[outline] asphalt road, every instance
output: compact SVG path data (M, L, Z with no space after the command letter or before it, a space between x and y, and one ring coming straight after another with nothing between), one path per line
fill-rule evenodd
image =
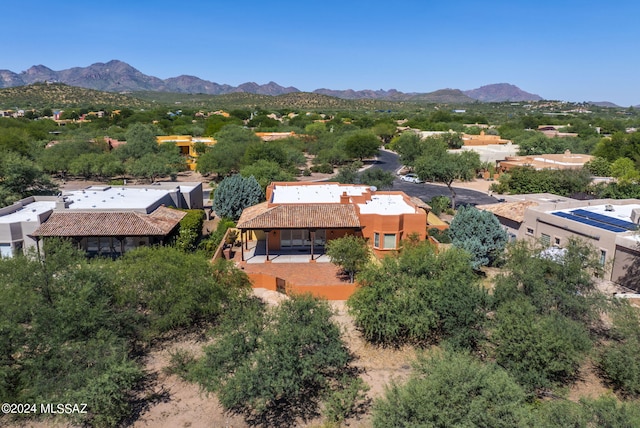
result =
M416 184L402 181L396 173L402 166L396 154L385 150L380 150L377 161L372 168L377 168L391 172L396 176L393 186L393 190L404 191L407 195L417 197L428 203L431 198L441 195L451 197L449 189L444 185L426 183ZM477 205L497 203L497 199L482 192L467 189L455 188L456 198L456 205Z

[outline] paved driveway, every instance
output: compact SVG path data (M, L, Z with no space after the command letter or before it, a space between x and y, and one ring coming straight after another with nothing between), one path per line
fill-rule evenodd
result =
M400 180L396 173L402 166L399 161L397 154L384 150L380 150L377 163L371 168L377 168L391 172L396 176L392 190L399 190L405 192L407 195L417 197L427 202L435 196L444 196L451 197L451 193L445 185L426 183L419 184L406 182ZM484 192L461 188L455 188L456 196L456 204L479 205L497 203L498 200Z

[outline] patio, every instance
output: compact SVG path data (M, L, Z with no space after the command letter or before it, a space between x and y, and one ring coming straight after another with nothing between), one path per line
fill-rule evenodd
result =
M248 241L249 248L244 250L245 254L245 261L241 261L241 252L239 248L235 249L233 260L237 266L249 276L255 288L263 288L288 294L303 293L308 293L331 300L345 300L354 292L357 285L349 283L348 277L342 274L341 269L330 262L322 247L314 247L314 261L311 260L310 247L290 248L269 253L269 262L266 261L266 252L264 246L264 241Z
M271 250L268 255L270 263L307 263L311 262L311 246L301 246L297 247L282 248L278 250ZM266 241L249 241L247 244L248 248L244 248L244 262L252 264L261 264L267 262ZM313 249L313 261L320 263L329 263L330 261L325 252L325 247L316 245ZM237 249L233 260L241 260L241 250Z

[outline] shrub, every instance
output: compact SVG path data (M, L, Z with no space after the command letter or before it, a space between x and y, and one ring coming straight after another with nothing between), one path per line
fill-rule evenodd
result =
M183 251L194 251L197 247L199 241L201 237L202 228L204 220L204 212L201 210L187 210L187 214L180 222L178 231L175 240L175 247Z
M201 241L197 249L204 251L206 256L209 258L213 257L216 250L220 244L226 232L229 228L235 227L235 222L230 219L223 218L219 222L214 232L206 238Z
M484 310L487 303L487 294L478 284L478 279L471 268L468 254L458 249L452 249L436 253L433 245L424 242L414 246L405 246L399 257L386 257L380 266L371 264L361 272L358 278L361 285L348 301L350 312L366 340L383 345L401 346L408 343L424 345L436 342L442 339L459 348L475 348L482 337L482 328L485 318Z
M466 250L473 256L472 265L474 269L478 269L482 266L491 265L503 252L508 240L507 233L500 224L495 215L487 211L481 211L472 206L467 207L463 206L458 211L450 225L449 235L454 246Z
M333 173L333 167L332 165L327 163L322 163L324 164L317 165L313 165L311 168L311 172L318 173L330 174Z
M447 209L451 207L451 199L446 196L435 196L428 202L432 209L432 211L435 215L439 215Z
M416 363L411 378L403 385L394 384L386 391L385 396L374 403L373 416L373 427L405 427L409 426L452 427L503 427L508 428L521 426L525 401L525 395L522 389L506 371L494 364L483 363L466 354L447 352L420 359Z
M295 297L270 310L249 300L246 308L231 315L228 321L218 330L221 334L214 344L205 349L205 357L200 360L194 370L194 376L205 389L216 392L223 407L230 411L243 414L251 424L271 426L294 426L297 418L306 418L316 414L319 400L324 397L351 372L348 368L349 354L341 339L339 327L331 321L331 311L328 303L306 295ZM336 416L348 406L344 405L336 409ZM355 389L359 387L356 381L350 388Z
M218 216L225 217L237 220L245 208L258 204L264 199L264 194L260 185L256 179L252 176L246 178L238 174L225 178L217 187L214 195L213 204L213 208Z
M451 239L449 235L448 229L441 230L437 228L432 228L428 229L428 235L432 237L442 244L447 244L451 243Z

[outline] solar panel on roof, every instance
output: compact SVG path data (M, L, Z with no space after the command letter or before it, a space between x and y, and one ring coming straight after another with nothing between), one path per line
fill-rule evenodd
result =
M609 224L587 218L578 216L570 213L562 212L553 212L552 214L557 216L563 218L578 222L584 224L596 227L602 229L610 231L616 233L625 232L628 230L623 228Z
M597 213L592 212L582 209L578 209L570 212L579 216L591 219L623 228L627 230L637 230L638 226L631 222L613 217Z

